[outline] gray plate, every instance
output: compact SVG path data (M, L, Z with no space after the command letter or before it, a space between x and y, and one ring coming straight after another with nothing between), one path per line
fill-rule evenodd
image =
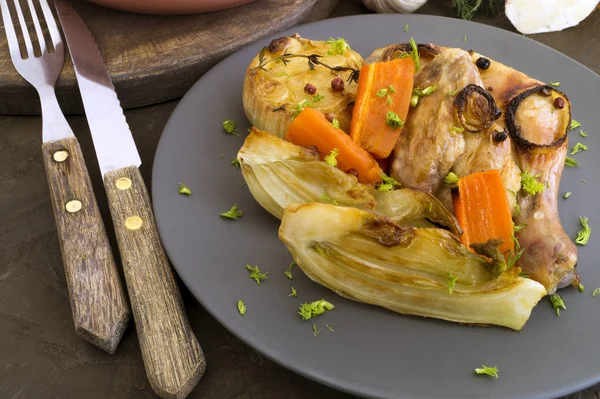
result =
M600 248L592 236L591 245L580 249L579 269L587 289L584 295L571 288L560 291L568 309L557 317L547 299L542 299L522 333L500 328L472 328L435 320L399 315L379 308L348 301L310 281L296 268L291 282L283 274L292 258L277 237L278 221L260 207L251 196L238 169L228 165L244 141L248 124L243 113L241 97L244 74L248 63L270 39L266 39L229 56L197 82L178 105L164 131L155 158L152 183L155 214L164 245L179 275L195 296L215 318L238 337L278 363L312 379L354 394L380 398L540 398L555 397L576 391L600 381L598 332L600 323L600 298L592 298L591 291L600 284ZM474 49L546 82L558 81L573 103L575 117L590 134L588 138L579 137L578 129L571 134L571 147L579 140L590 146L590 151L576 155L582 167L565 170L560 192L573 191L569 200L560 199L561 219L568 234L574 236L579 228L578 215L589 215L592 229L600 219L597 205L600 183L600 159L594 156L600 149L597 128L600 124L600 77L587 68L552 49L524 37L483 25L432 16L410 15L367 15L334 19L298 27L276 36L298 33L313 40L343 36L364 58L376 47L406 41L412 36L418 41ZM302 322L296 311L301 303L324 298L336 304L335 310L313 320L322 332L316 337L312 334L313 321ZM246 262L271 273L260 286L248 278ZM237 202L245 215L238 221L224 220L217 215ZM473 369L483 364L500 368L500 380L474 374ZM220 123L227 119L237 120L242 138L223 134ZM193 195L187 198L176 193L179 181L193 189ZM249 309L244 317L239 315L235 304L241 298ZM298 298L288 297L292 285L298 290ZM325 328L325 322L335 329L334 334ZM409 33L402 32L408 22Z

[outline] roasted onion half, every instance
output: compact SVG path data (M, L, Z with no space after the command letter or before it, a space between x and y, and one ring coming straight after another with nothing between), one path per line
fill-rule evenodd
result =
M442 319L462 323L504 326L516 330L522 329L537 302L546 294L545 288L537 282L519 276L521 270L513 267L494 278L486 258L471 253L452 233L442 229L402 226L367 211L354 208L315 203L299 205L289 205L284 213L278 235L291 253L295 261L309 278L346 298L383 307L399 313Z
M494 121L500 118L501 112L496 105L495 100L486 90L479 86L474 84L468 84L455 96L454 105L456 109L457 115L462 127L467 131L472 133L476 133L484 131L488 129L493 125Z

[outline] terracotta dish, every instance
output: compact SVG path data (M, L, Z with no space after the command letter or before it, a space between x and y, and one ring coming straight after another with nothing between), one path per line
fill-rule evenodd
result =
M154 14L168 14L172 15L181 14L191 14L217 11L250 3L256 0L87 0L90 2L102 6L119 10L139 13Z

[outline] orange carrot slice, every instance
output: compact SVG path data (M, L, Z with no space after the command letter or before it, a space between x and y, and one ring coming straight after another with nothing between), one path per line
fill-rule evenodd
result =
M400 136L402 127L397 124L388 124L388 115L391 111L396 114L402 122L406 121L412 95L414 72L415 68L413 58L403 58L363 66L360 72L356 99L352 117L350 134L352 139L376 158L385 158L389 156Z
M467 247L473 243L484 243L489 239L503 238L503 244L499 247L500 251L506 255L510 250L514 250L514 243L512 239L514 230L511 212L506 193L499 173L496 169L488 171L475 173L459 179L458 184L458 192L453 192L453 201L456 217L463 230L461 241Z
M378 164L372 156L353 141L345 132L338 128L333 127L322 113L312 108L305 108L292 122L289 127L286 138L293 143L302 146L316 146L321 153L325 156L335 149L338 149L339 153L336 158L337 162L337 167L345 172L351 169L355 169L358 173L358 180L362 183L369 184L382 181L381 176L382 172Z

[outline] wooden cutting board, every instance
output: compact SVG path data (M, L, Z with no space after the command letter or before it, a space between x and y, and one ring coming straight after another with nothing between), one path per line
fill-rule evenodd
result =
M248 5L213 13L182 16L154 16L126 13L106 9L77 0L73 0L72 4L88 25L101 50L123 107L127 109L153 104L181 97L198 78L219 61L236 50L259 39L300 23L316 21L327 17L337 4L339 0L259 0ZM40 113L39 99L35 90L17 74L10 60L4 29L0 29L0 114L36 115ZM65 114L82 114L83 110L72 66L67 52L65 66L56 88L58 99Z

